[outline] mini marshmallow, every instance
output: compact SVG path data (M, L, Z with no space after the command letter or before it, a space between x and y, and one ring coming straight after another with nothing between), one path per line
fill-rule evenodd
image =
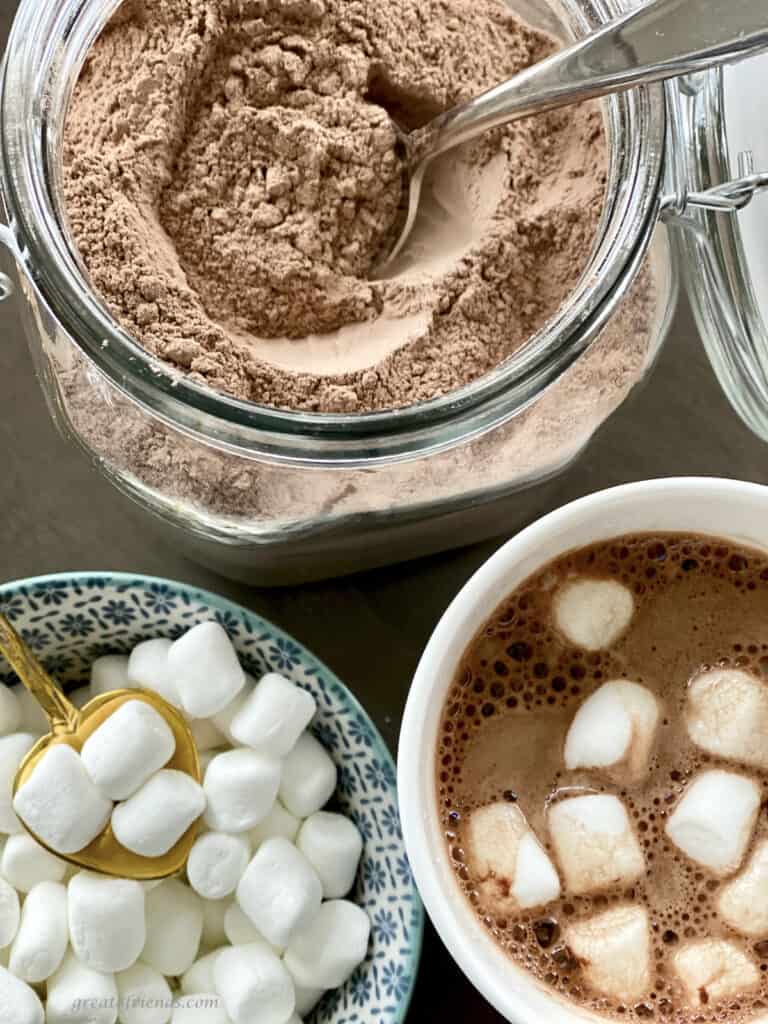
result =
M689 685L685 717L688 734L696 745L715 756L734 760L742 764L763 769L768 768L768 686L755 676L739 670L719 668L704 673L693 679Z
M171 976L181 976L191 967L197 957L202 933L203 921L202 901L190 888L176 879L169 879L145 894L147 939L141 955L142 960L164 975Z
M248 700L256 684L256 680L246 672L245 677L246 681L244 686L235 699L226 705L223 709L212 716L211 720L219 730L234 746L237 742L231 732L231 723Z
M472 812L467 835L468 863L478 882L478 888L485 903L511 911L541 906L560 897L559 877L549 858L530 828L518 805L498 802Z
M316 873L305 857L286 839L275 837L264 842L252 859L237 888L236 901L261 934L273 945L284 949L294 933L306 926L318 911L322 898L322 885Z
M235 749L217 755L210 763L205 774L203 786L207 803L205 821L210 828L219 831L239 833L246 831L258 824L273 806L281 780L281 763L275 758L245 749Z
M176 707L181 707L180 696L171 675L168 663L168 654L172 645L170 639L159 638L141 642L130 654L127 674L130 684L156 692L167 701Z
M0 1024L44 1024L45 1017L42 1005L39 998L32 988L24 982L16 977L4 967L0 967Z
M203 902L203 929L201 939L201 946L206 950L212 950L227 943L227 939L225 928L225 920L226 912L232 901L225 899L214 900L206 899Z
M128 850L146 857L156 857L164 855L176 844L205 810L205 797L201 786L187 773L174 770L163 769L157 773L126 801L117 805L112 815L112 827L116 840Z
M263 1024L287 1024L295 1009L295 993L291 977L280 959L262 942L230 948L222 950L214 965L215 990L222 996L228 1014L234 1024L250 1024L253 1020Z
M293 748L296 742L313 718L317 707L314 697L300 687L276 673L269 673L262 678L231 722L231 733L238 742L279 758L285 757Z
M20 921L20 903L18 894L11 884L4 878L0 878L0 948L5 948L11 943L17 934Z
M573 645L589 650L597 650L610 647L628 627L634 613L634 599L630 590L616 580L577 578L564 583L557 592L554 599L554 617L557 628Z
M370 920L367 914L355 904L348 901L333 900L325 903L309 924L294 936L285 952L285 962L294 981L303 988L335 988L343 984L366 956L370 931Z
M730 927L744 935L754 939L768 937L768 840L763 840L756 847L747 865L741 874L722 887L717 899L717 906L720 915Z
M170 1024L231 1024L221 997L211 990L207 992L198 992L185 995L175 1000Z
M92 663L90 678L90 691L92 698L113 691L130 688L134 686L129 678L128 671L129 657L109 655L97 659Z
M266 942L264 938L251 921L241 909L237 903L233 902L226 910L224 925L227 941L232 945L244 945L259 941Z
M70 941L75 955L85 965L106 974L128 969L138 960L146 940L145 907L145 891L137 881L106 877L82 870L68 884L68 914Z
M139 962L115 976L119 1000L119 1024L169 1024L173 995L166 979L149 965Z
M176 749L174 734L167 722L153 707L141 700L130 700L123 704L100 725L83 744L81 757L88 774L104 795L115 801L124 800L133 795L147 780L173 757Z
M7 685L0 684L0 736L5 736L14 733L20 728L22 719L22 709L15 691Z
M673 963L676 974L683 987L687 1001L693 1007L705 1006L710 1011L713 1004L727 998L745 995L759 984L760 973L755 963L733 942L715 939L706 939L686 944L673 956Z
M70 854L83 850L106 828L112 809L112 802L100 792L91 780L78 753L66 744L60 743L49 748L37 763L31 775L17 792L13 802L14 810L34 834L53 851L63 854Z
M188 858L187 873L190 885L199 895L208 900L220 900L234 892L248 865L251 855L251 848L248 839L243 836L211 831L201 836L195 842Z
M12 691L18 702L21 712L20 731L34 734L38 736L46 734L50 731L50 723L48 718L37 701L23 685L13 686Z
M118 1012L118 989L114 975L100 973L82 964L70 952L60 968L49 981L47 988L46 1017L47 1024L116 1024Z
M359 831L352 821L342 815L324 812L316 812L303 823L296 841L297 848L301 851L315 870L323 886L324 899L340 898L347 895L353 886L363 847L363 841Z
M564 942L580 962L584 977L591 986L603 995L627 1003L641 1000L649 991L652 981L650 937L648 915L643 908L632 905L620 905L591 918L569 924L564 931Z
M185 994L191 994L198 992L215 991L213 968L221 950L217 949L194 962L181 978L181 991Z
M4 847L0 864L0 872L7 881L22 893L27 893L36 885L43 881L60 882L64 877L67 867L66 863L42 847L36 840L26 833L21 833L9 837Z
M735 773L721 770L713 770L699 773L688 786L682 798L668 819L665 830L670 840L692 860L720 877L727 877L739 868L751 838L760 804L760 788L753 780Z
M216 726L211 719L189 719L188 724L199 754L222 747L227 746L227 739Z
M29 983L35 984L46 980L58 970L64 957L69 941L69 932L67 920L67 891L65 886L59 883L43 882L31 890L24 901L19 928L11 948L9 964L12 973Z
M293 815L277 800L263 820L249 832L252 845L255 849L265 840L274 836L280 836L294 843L298 834L301 823L300 819Z
M283 763L283 772L279 793L281 802L291 813L300 818L305 818L323 808L335 791L337 780L337 767L323 746L310 733L305 732L298 740L293 749Z
M13 834L21 831L22 827L13 809L12 798L12 790L17 770L22 760L37 740L37 736L27 732L9 734L0 739L0 832L7 834Z
M645 871L644 857L623 804L617 797L611 795L593 794L564 799L551 806L548 813L548 822L552 840L559 863L565 877L565 889L575 895L582 895L618 885L628 885L637 880Z
M603 685L582 704L572 722L565 741L564 759L567 770L582 768L603 768L616 778L638 779L645 772L656 733L660 711L659 703L655 696L643 686L627 680L616 680Z
M196 719L210 717L223 709L235 698L245 685L245 674L239 662L237 654L226 632L219 623L211 621L202 623L192 628L172 645L168 653L168 668L185 712Z

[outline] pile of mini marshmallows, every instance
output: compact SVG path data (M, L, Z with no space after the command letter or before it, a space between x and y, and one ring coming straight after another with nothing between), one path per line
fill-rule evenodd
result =
M108 656L93 663L90 685L70 695L78 706L110 690L139 687L154 690L182 711L196 739L203 769L203 787L188 775L163 768L174 755L174 737L162 717L140 700L124 702L87 740L80 755L63 744L50 749L13 801L10 791L18 764L49 724L24 689L0 687L0 832L4 833L0 870L0 1024L252 1024L294 1024L314 1007L326 990L342 985L366 954L371 923L362 908L344 899L353 886L363 846L359 832L347 817L322 810L336 788L337 768L321 744L306 730L317 708L311 695L275 673L256 681L243 672L226 632L213 621L196 626L174 643L160 638L140 644L128 658ZM110 820L119 843L140 854L156 857L171 848L200 814L204 819L187 864L186 878L144 883L75 870L23 832L16 811L50 847L71 854L86 846Z

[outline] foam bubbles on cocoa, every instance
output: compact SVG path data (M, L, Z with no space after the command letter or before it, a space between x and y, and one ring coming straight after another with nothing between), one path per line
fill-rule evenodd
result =
M768 837L768 773L711 756L690 742L683 714L689 680L699 673L717 667L737 668L768 679L768 556L712 537L643 533L570 552L526 581L499 607L469 647L452 683L443 714L436 770L438 796L448 848L459 885L491 934L516 962L567 999L602 1015L624 1021L660 1020L680 1024L744 1024L768 1013L768 942L740 937L717 915L716 898L723 883L685 857L664 834L667 818L695 774L717 766L749 775L762 786L762 805L745 864L757 842ZM464 826L473 809L500 800L518 804L551 857L545 809L565 792L613 793L623 801L646 861L646 875L629 887L578 897L565 891L559 900L535 911L500 914L483 901L467 861ZM577 708L606 681L627 678L648 688L663 701L656 742L644 778L619 784L600 770L565 771L563 760L564 739ZM580 964L562 937L569 923L629 901L646 908L650 919L654 989L640 1002L627 1006L589 989ZM592 651L575 648L555 627L552 601L560 584L580 576L618 581L632 592L636 611L627 631L607 649ZM703 1007L687 1007L671 963L685 942L710 937L734 940L758 964L762 981L759 989Z

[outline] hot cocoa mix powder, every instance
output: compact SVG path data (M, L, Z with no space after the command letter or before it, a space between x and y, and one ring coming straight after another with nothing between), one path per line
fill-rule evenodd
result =
M371 273L390 244L403 191L395 135L388 113L409 129L503 80L554 50L554 40L524 25L498 0L156 0L126 0L92 49L70 105L64 147L64 193L72 235L93 284L124 327L152 353L202 384L261 404L316 411L360 411L390 408L436 397L478 378L508 357L557 310L577 282L587 262L597 230L605 182L606 150L599 109L588 106L542 116L497 131L436 164L412 252L386 280L371 280Z
M768 675L768 558L763 553L699 535L640 534L622 537L570 552L526 580L493 614L467 650L452 685L442 720L435 781L446 841L458 883L490 933L515 962L565 998L616 1021L660 1021L679 1024L764 1024L768 1019L768 942L763 934L748 939L729 927L718 912L717 900L726 882L688 859L664 834L668 817L698 771L722 767L754 779L762 789L762 804L750 845L737 876L768 830L768 773L714 757L691 743L684 721L689 681L705 668L720 666L743 670L764 681ZM553 857L545 810L560 797L584 792L612 793L624 802L645 855L646 872L632 887L616 886L593 895L573 896L564 888L560 899L540 909L511 914L492 905L470 865L467 824L474 809L499 800L517 804ZM624 678L640 683L661 698L662 714L648 769L638 781L613 781L600 769L564 770L564 740L577 709L606 681ZM570 951L563 936L570 924L627 903L648 909L653 962L652 987L643 998L624 1005L591 989L578 959ZM627 632L608 649L590 652L571 644L554 626L553 597L564 580L581 577L617 580L633 591L635 612ZM758 970L760 982L749 990L719 1001L699 992L700 1006L691 1006L685 998L672 959L685 943L711 937L735 942Z

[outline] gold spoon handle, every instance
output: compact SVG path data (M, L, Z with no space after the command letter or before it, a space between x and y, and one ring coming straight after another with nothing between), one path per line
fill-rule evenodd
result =
M80 716L78 710L66 697L36 658L6 617L0 613L0 650L28 690L39 704L50 720L53 732L70 731L76 728Z

